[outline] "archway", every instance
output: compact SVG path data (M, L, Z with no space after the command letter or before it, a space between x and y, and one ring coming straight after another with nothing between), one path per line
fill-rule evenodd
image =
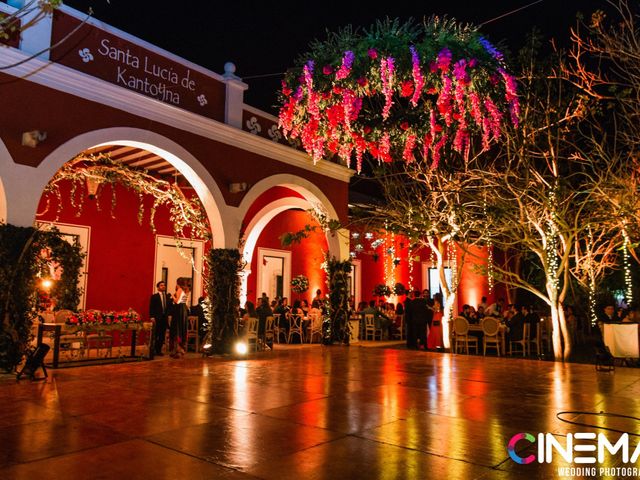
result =
M251 266L255 261L258 240L262 233L272 220L285 212L292 210L309 210L313 209L321 212L329 218L337 218L337 211L319 187L303 178L287 174L281 174L266 178L254 185L245 197L239 207L240 217L244 219L245 229L243 237L244 243L242 251L246 265L241 284L241 302L246 302L248 293L249 275L259 275L252 270ZM348 235L339 235L335 233L323 232L330 255L340 258L348 257ZM270 198L269 194L279 189L283 189ZM313 289L321 285L312 285Z
M224 247L227 237L225 230L226 204L219 188L215 181L199 160L183 147L172 140L156 133L147 130L119 127L93 131L77 136L58 147L45 158L36 169L19 165L8 165L7 160L13 163L8 155L0 172L6 172L7 180L5 184L7 221L20 225L29 225L33 223L42 191L58 169L77 154L92 148L108 145L117 145L134 147L149 151L163 158L177 169L194 188L204 207L212 229L213 247ZM21 170L29 168L29 174L25 175ZM0 157L6 157L1 150Z

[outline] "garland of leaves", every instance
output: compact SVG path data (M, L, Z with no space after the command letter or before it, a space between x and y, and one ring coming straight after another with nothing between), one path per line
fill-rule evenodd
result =
M240 300L239 301L240 283L239 273L245 268L240 251L236 249L211 249L207 257L208 276L207 289L210 305L209 332L208 336L211 340L215 352L222 353L229 353L234 335L234 326L239 314Z
M62 279L58 282L64 285L55 294L59 308L76 309L81 290L77 286L79 267L83 258L78 247L70 245L62 239L57 231L44 232L31 227L19 227L7 224L1 224L0 230L0 368L10 372L20 363L29 346L31 338L31 327L37 315L37 282L42 271L47 268L50 261L57 261L63 269Z
M60 279L54 282L50 292L50 297L54 300L56 310L68 310L75 311L80 301L82 290L78 285L78 281L86 254L82 250L77 240L72 244L59 236L60 234L57 229L53 229L47 239L47 249L49 261L60 264L62 271Z
M58 218L63 207L62 196L60 189L62 182L71 182L70 203L76 210L76 215L80 216L86 197L86 181L97 182L100 186L98 192L105 185L111 185L111 214L113 218L116 204L115 185L121 185L125 188L138 194L139 200L138 221L141 225L144 217L144 195L150 195L155 198L149 214L149 222L152 230L155 234L155 216L158 206L165 205L169 210L175 238L194 238L210 239L209 224L202 205L197 198L187 199L177 184L153 177L144 169L135 168L114 160L108 154L87 155L81 154L65 164L54 176L44 190L45 194L53 194L58 198L57 213ZM47 197L46 209L50 209L50 198ZM100 210L99 193L95 199Z
M340 343L349 341L349 286L348 279L352 269L352 265L351 260L340 261L334 257L330 258L327 252L322 268L326 271L327 277L327 284L329 292L329 296L327 304L327 311L323 323L323 343L327 344Z

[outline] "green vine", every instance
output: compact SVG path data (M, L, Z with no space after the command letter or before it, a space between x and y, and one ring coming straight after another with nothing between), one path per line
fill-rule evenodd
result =
M0 368L11 372L21 361L31 342L31 327L37 315L38 295L36 294L38 280L51 261L59 263L63 270L62 278L52 292L60 308L76 309L81 291L77 286L78 275L83 259L78 246L69 245L56 230L46 232L30 227L19 227L2 223L0 232Z
M214 350L220 353L230 352L231 343L235 335L234 326L239 314L240 303L239 298L240 283L239 274L245 266L240 253L237 249L219 249L211 249L207 257L208 272L207 289L209 300L211 306L209 323L210 333Z
M341 261L334 257L330 258L327 252L323 266L327 276L327 284L329 292L329 298L327 304L327 312L323 324L323 340L325 344L348 342L349 334L349 285L348 280L352 267L351 260Z
M98 190L95 196L96 206L100 210L100 196L105 190L106 185L111 185L111 214L113 218L117 200L115 188L118 184L139 195L138 221L141 225L144 217L144 195L150 195L155 199L148 216L151 229L155 233L155 216L157 208L164 204L169 210L170 218L176 239L181 237L209 239L211 235L208 221L201 203L197 198L187 199L177 184L156 178L143 169L134 168L112 159L107 154L89 155L81 154L65 164L55 175L45 188L44 193L54 195L57 199L57 215L58 218L63 207L60 185L67 181L71 183L70 203L76 210L76 215L80 216L85 199L94 197L88 194L86 183L91 182L98 185ZM50 197L46 197L46 210L50 209Z

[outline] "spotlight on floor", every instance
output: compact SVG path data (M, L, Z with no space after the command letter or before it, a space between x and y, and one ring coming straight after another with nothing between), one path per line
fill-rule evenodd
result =
M246 343L242 342L237 342L235 345L234 349L237 355L246 355L248 350L247 345Z

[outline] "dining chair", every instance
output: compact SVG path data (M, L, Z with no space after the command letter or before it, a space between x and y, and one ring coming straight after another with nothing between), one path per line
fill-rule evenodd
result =
M274 342L275 336L275 316L266 316L265 329L263 341L265 346L268 346L272 351L273 349Z
M492 317L487 317L482 319L481 326L483 333L483 355L487 356L486 355L487 347L495 348L498 356L500 356L500 352L501 340L499 337L500 330L500 326L498 320Z
M543 344L542 339L542 326L541 322L537 322L535 326L535 338L529 338L529 344L528 346L530 355L532 352L532 346L535 346L536 356L539 356L542 352L542 348ZM531 330L529 333L531 334Z
M364 314L365 328L365 340L369 340L369 336L373 340L375 340L376 332L375 322L375 318L374 314Z
M400 340L404 340L404 315L397 315L396 317L398 321L396 324L398 331L394 332L392 336L394 338L396 338Z
M310 315L311 322L309 328L308 339L309 343L312 343L314 336L318 335L321 340L322 336L322 320L321 316L316 313Z
M455 331L455 350L457 354L458 346L461 345L464 347L465 353L469 354L469 347L471 346L475 349L475 353L478 353L479 346L478 345L478 338L468 335L469 329L469 323L467 319L461 316L454 318L453 326Z
M193 343L195 348L195 352L199 352L199 341L198 316L190 315L187 318L187 329L186 333L185 348L187 352L189 349L190 340L195 340L191 343Z
M252 349L257 352L258 348L258 319L254 317L249 317L246 322L245 337L247 344L248 349L254 348Z
M273 331L275 343L280 343L280 338L281 332L282 330L280 326L280 322L281 314L274 314L273 317L274 318Z
M521 348L523 357L527 356L529 348L528 349L529 339L529 327L530 327L529 323L524 323L523 328L523 334L522 339L518 340L510 340L509 345L509 353L511 356L514 352L513 347L519 345Z
M301 345L304 341L304 334L302 324L302 319L300 315L296 314L293 314L289 316L290 322L289 335L288 333L287 343L291 343L292 336L297 334L299 336Z

